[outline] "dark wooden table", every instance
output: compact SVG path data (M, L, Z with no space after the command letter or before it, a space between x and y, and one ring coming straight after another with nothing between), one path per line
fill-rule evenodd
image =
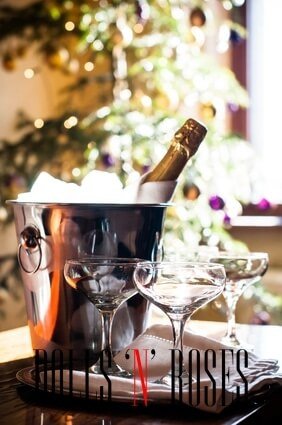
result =
M32 352L27 327L0 333L0 403L1 407L0 420L0 425L44 425L55 424L78 425L148 425L219 424L274 424L282 423L282 388L244 403L237 404L227 409L219 415L206 413L184 406L160 405L154 403L146 407L115 403L110 404L92 401L56 396L41 392L18 382L15 376L18 370L33 364ZM255 326L241 325L239 329L241 334L250 342L255 343L257 352L260 356L278 358L282 364L282 326ZM200 332L219 335L224 329L224 324L212 322L192 322L191 326Z

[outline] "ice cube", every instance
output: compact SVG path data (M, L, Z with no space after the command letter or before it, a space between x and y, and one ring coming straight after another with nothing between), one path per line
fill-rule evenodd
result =
M35 181L32 187L30 192L21 194L18 195L18 200L24 202L44 202L48 203L55 202L59 202L63 203L68 202L74 202L75 198L79 203L80 190L79 186L73 183L67 183L55 178L46 172L41 172Z
M90 203L120 203L122 195L122 184L118 177L115 173L103 172L104 171L93 170L85 176L81 183L81 187L83 199L87 199Z
M18 195L18 201L23 202L63 203L89 203L93 204L98 203L114 204L131 203L155 203L168 202L171 198L175 189L177 182L173 181L165 182L147 182L143 184L138 174L124 190L121 182L116 174L102 171L94 170L85 176L80 186L74 183L67 183L55 178L46 172L41 172L32 187L30 192L24 193Z
M23 193L18 195L18 200L24 202L35 202L58 203L117 203L121 202L122 196L122 184L117 175L113 173L94 170L90 172L83 180L80 186L74 183L67 183L61 180L55 178L46 172L41 172L34 183L29 193Z

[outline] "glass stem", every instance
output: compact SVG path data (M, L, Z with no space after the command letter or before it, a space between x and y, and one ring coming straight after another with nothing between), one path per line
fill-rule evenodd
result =
M179 349L182 353L183 351L183 335L185 324L187 320L188 316L180 319L176 319L169 317L172 325L173 335L173 348L175 349Z
M112 328L113 318L117 309L112 310L100 310L102 323L102 333L101 352L100 361L91 368L96 373L103 373L105 372L109 374L115 374L121 376L129 376L129 373L125 371L118 365L116 363L113 357L111 340L112 332ZM101 366L102 366L103 364L103 370Z
M183 348L183 338L184 328L187 320L189 316L185 316L187 317L181 317L180 319L172 317L169 317L172 325L173 337L173 349L176 350L180 350L180 353L178 359L178 363L175 364L175 371L177 377L181 370L181 374L182 378L187 375L187 373L184 366L184 360L183 362L184 357ZM172 369L169 373L170 376L172 372ZM175 355L177 356L176 352Z
M228 294L225 296L227 307L227 335L226 333L227 338L232 339L236 339L236 317L235 313L238 299L239 299L239 296L235 296L233 295L229 297Z
M101 350L106 352L104 353L107 355L112 352L111 349L111 342L112 326L112 322L115 312L115 310L111 311L106 310L108 311L101 311L102 325L102 345Z

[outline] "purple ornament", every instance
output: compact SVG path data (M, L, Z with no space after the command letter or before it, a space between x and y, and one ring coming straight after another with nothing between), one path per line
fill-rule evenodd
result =
M114 157L110 154L108 153L106 153L102 155L102 160L103 164L107 167L111 167L114 166L116 162Z
M149 6L146 0L136 0L135 3L136 17L137 15L138 22L143 23L147 21L149 17Z
M269 325L271 321L271 317L269 313L265 311L262 311L258 313L254 315L254 316L252 319L252 324L267 325Z
M4 179L4 186L7 187L24 187L25 185L25 181L23 177L16 174L12 174L14 175L6 175Z
M231 217L226 214L225 213L223 220L224 225L229 226L231 225Z
M225 204L224 200L219 196L218 195L214 195L209 198L209 206L214 210L222 210L224 208Z
M271 203L266 198L262 198L257 204L258 209L263 210L267 210L271 208Z
M240 35L236 30L232 29L230 31L230 37L229 37L231 42L235 44L238 44L242 41L242 37Z
M146 164L142 166L142 174L144 174L148 172L151 168L151 166L150 165L146 165Z
M228 106L227 104L229 111L230 109L230 112L234 113L238 111L239 110L239 106L237 104L229 103L228 102Z
M141 5L140 1L136 1L135 6L136 10L136 14L138 18L138 20L142 20L141 15L142 17L142 3Z

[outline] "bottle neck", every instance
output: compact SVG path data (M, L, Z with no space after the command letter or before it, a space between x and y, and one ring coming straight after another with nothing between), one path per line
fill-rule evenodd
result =
M182 171L186 164L189 158L189 150L182 144L178 141L174 139L165 155L158 165L150 172L145 176L144 182L157 181L167 181L176 180Z

